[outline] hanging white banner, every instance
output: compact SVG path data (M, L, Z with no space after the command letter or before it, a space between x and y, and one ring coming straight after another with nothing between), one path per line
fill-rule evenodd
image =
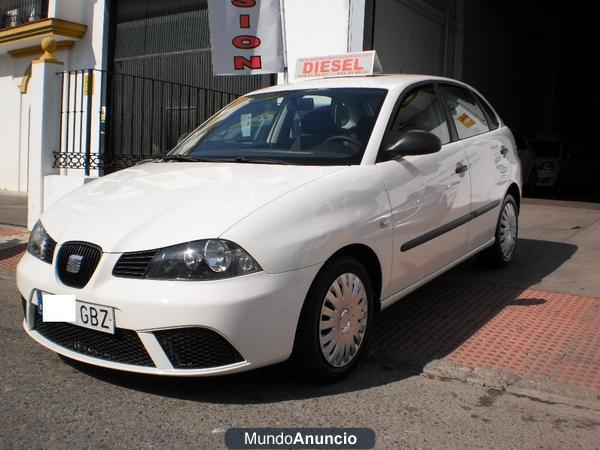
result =
M259 74L283 72L285 66L283 46L281 14L280 0L209 0L209 21L213 72L216 75Z

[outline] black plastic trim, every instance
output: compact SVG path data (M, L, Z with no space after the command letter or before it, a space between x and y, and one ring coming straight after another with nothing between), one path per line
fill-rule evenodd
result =
M189 327L185 328L177 328L155 331L154 335L174 368L179 369L205 369L225 366L245 361L243 357L231 344L227 339L215 331L201 327Z
M95 244L83 241L69 241L62 244L59 249L56 259L56 273L62 284L79 289L85 287L92 277L103 255L102 248ZM69 273L66 269L69 256L76 254L83 257L79 272L75 273Z
M59 322L44 322L42 315L36 306L33 310L34 330L49 341L65 349L93 358L116 363L148 367L156 367L138 335L134 330L115 328L115 334L110 334L82 327L71 323Z
M405 252L434 239L465 224L474 219L482 215L500 205L501 201L497 200L456 219L440 227L430 231L401 245L401 252Z
M160 249L153 249L153 250L129 252L123 253L114 266L111 274L116 277L140 279L144 279L148 269L154 258L159 253Z
M26 320L27 317L27 302L23 296L21 296L21 304L23 312L23 315Z

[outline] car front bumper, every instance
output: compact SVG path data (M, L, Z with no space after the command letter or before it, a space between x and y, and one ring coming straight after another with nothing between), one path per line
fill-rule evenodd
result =
M54 266L41 261L26 252L17 268L17 284L25 303L24 329L36 341L55 352L76 360L100 366L134 372L164 375L191 376L226 374L257 368L286 360L291 353L300 311L309 288L320 266L314 266L284 273L270 274L263 272L219 281L162 281L119 278L112 275L112 269L121 254L103 254L93 276L82 290L63 285L57 277ZM97 331L84 329L71 324L51 325L62 329L47 333L36 315L37 307L36 290L54 294L73 294L77 300L115 308L115 324L120 334L110 338ZM166 343L159 338L170 330L185 331L177 334L180 341L191 330L204 330L187 346L199 344L208 355L212 346L197 342L202 333L217 335L240 355L234 362L214 367L183 367L174 360L170 342ZM113 350L120 345L118 338L122 333L137 341L136 335L151 361L147 365L133 364L105 353L107 347ZM104 349L90 349L89 344L101 341ZM64 345L64 339L69 339L69 345Z

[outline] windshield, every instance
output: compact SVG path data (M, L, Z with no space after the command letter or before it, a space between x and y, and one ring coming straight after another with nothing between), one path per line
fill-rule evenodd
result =
M387 91L382 89L362 88L333 88L329 89L299 90L252 95L239 98L223 109L197 129L168 154L172 157L184 157L197 160L311 165L349 165L360 164L374 124Z

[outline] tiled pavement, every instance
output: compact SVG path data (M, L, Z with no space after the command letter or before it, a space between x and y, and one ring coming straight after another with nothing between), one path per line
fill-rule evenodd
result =
M26 246L27 234L27 230L21 228L0 226L0 270L14 270Z
M25 229L13 227L8 227L0 226L0 238L14 236L20 236L26 234L27 232Z
M20 244L2 249L0 249L0 270L15 270L18 263L26 248L26 244Z
M525 290L473 283L445 277L432 282L399 302L383 315L374 338L374 350L385 363L423 367L431 361L440 360L472 368L494 369L537 381L568 385L600 393L600 299L530 290Z

